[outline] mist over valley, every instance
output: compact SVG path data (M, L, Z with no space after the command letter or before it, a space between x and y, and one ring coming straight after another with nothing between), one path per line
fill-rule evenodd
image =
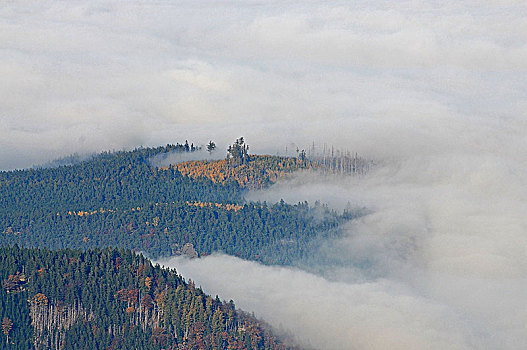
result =
M154 1L12 1L0 3L0 228L2 248L2 346L37 348L72 346L90 338L88 347L227 348L387 349L524 349L527 344L527 151L527 50L523 33L527 32L526 3L519 1L333 1ZM50 321L61 306L77 316L57 323ZM108 267L99 275L83 263ZM129 250L149 256L155 265L134 256ZM36 250L16 250L13 243ZM90 316L90 302L100 308ZM156 262L177 272L155 268ZM39 344L36 335L50 334ZM105 284L94 284L96 274Z

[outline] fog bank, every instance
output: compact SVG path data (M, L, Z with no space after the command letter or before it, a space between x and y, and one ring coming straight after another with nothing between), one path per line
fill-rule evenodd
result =
M366 283L348 283L332 281L302 271L284 268L269 267L227 256L212 256L199 260L186 260L179 257L162 263L175 268L185 276L189 276L208 293L218 293L221 297L235 300L238 307L253 311L277 328L292 332L299 344L319 349L482 349L494 342L491 336L469 321L457 309L432 300L425 295L417 295L403 284L384 279Z
M527 43L527 4L523 1L331 1L246 1L242 2L111 0L12 0L0 4L0 169L10 169L29 166L72 153L87 154L99 151L180 142L229 144L243 135L254 152L274 153L328 143L378 161L376 170L364 177L348 178L318 177L304 173L267 191L250 194L252 199L299 201L320 199L339 209L348 203L370 209L372 213L346 226L344 238L323 248L347 262L316 276L300 270L266 267L220 255L198 260L173 260L168 263L212 293L235 301L238 305L294 332L300 340L322 349L523 349L527 343L527 254L527 115Z
M205 287L207 291L235 301L244 309L253 310L276 327L282 326L295 334L300 341L321 349L522 349L527 342L527 302L523 295L527 287L526 228L527 184L524 175L526 162L515 162L517 154L509 155L503 153L472 155L467 152L440 156L416 157L384 164L366 177L339 178L302 173L292 180L275 185L269 190L252 194L250 198L273 201L283 198L292 203L301 200L323 199L335 208L343 208L348 202L369 208L373 212L347 225L342 239L322 245L321 255L331 254L339 263L334 266L323 265L323 276L317 276L300 270L268 267L226 256L214 256L199 260L174 259L166 263Z
M416 150L434 151L434 140L448 144L459 138L492 148L485 138L479 139L470 126L514 132L525 131L527 51L523 34L527 31L525 2L519 1L353 1L318 2L314 1L256 1L234 2L193 1L51 0L2 1L0 14L0 169L26 167L73 153L89 154L93 152L188 141L204 145L211 139L218 144L227 145L243 134L254 152L276 153L292 143L306 149L313 141L347 148L367 157L390 157ZM456 134L460 123L467 127L462 135Z

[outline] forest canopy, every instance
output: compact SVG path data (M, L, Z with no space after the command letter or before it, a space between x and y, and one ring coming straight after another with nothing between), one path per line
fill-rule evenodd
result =
M305 160L275 156L247 155L248 147L241 137L229 149L232 154L224 160L212 161L187 161L163 168L152 166L148 160L155 156L172 152L194 152L200 148L188 143L152 148L141 148L126 152L104 153L76 164L51 168L20 170L0 173L0 244L15 243L29 247L88 249L98 247L122 247L144 252L154 258L179 254L187 243L200 255L221 252L270 264L288 264L309 254L310 242L318 238L337 235L340 224L360 214L348 211L338 213L322 206L311 206L306 202L293 205L282 202L274 204L246 202L243 193L252 188L264 188L295 171L316 167Z

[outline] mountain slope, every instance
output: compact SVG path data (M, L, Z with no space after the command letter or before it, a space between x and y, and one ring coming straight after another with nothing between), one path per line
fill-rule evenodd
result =
M81 251L75 250L50 251L46 249L27 249L15 247L0 248L0 278L2 285L0 292L0 316L2 320L4 334L0 339L0 348L7 349L95 349L99 348L120 349L286 349L263 324L247 314L236 310L232 302L226 303L206 295L190 281L186 282L174 271L154 266L146 259L127 250L110 249Z
M359 214L348 212L338 214L322 206L310 207L307 203L287 204L247 203L242 197L247 188L267 186L282 177L296 170L308 168L310 163L292 158L251 155L250 160L240 163L230 160L210 162L188 162L165 168L156 168L149 163L152 157L177 151L188 152L182 145L168 145L164 147L139 149L128 152L104 153L74 165L43 169L34 169L0 173L0 244L16 243L29 247L68 248L121 247L142 251L155 258L180 253L185 244L191 244L199 255L221 252L271 264L288 264L308 254L308 243L318 238L337 235L339 225Z

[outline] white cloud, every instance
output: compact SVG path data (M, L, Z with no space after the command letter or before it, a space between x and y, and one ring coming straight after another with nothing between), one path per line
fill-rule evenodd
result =
M239 307L246 310L254 310L257 316L262 317L276 327L282 327L295 335L299 343L321 349L461 349L481 348L488 341L493 345L492 335L478 332L477 326L464 319L462 314L455 309L408 290L406 286L393 281L381 279L373 282L357 283L352 284L332 281L304 272L285 268L267 267L228 256L213 256L198 260L187 260L179 258L161 262L168 266L177 268L179 273L190 277L210 293L220 293L221 297L234 299Z
M392 153L399 151L396 130L403 137L428 137L419 127L443 129L470 117L478 124L501 118L519 119L524 113L526 81L526 49L522 34L527 26L524 19L525 6L520 2L444 2L438 3L421 1L377 2L364 1L323 4L316 2L268 2L220 3L204 1L183 1L133 2L115 1L5 1L0 11L0 68L2 73L0 114L2 131L1 149L10 148L1 155L0 168L26 166L69 153L131 147L140 143L155 145L190 139L200 143L216 137L224 144L243 134L255 150L276 151L276 146L290 142L305 145L313 140L349 146L355 150L366 151L383 140ZM34 141L36 146L27 145L28 138ZM224 134L216 136L219 125Z
M521 349L526 343L527 303L522 295L527 286L527 259L525 255L527 224L525 216L527 193L527 183L525 179L525 155L513 150L494 145L507 143L503 135L486 134L476 126L478 137L486 141L480 144L470 143L472 136L450 145L438 139L429 140L434 147L433 153L422 156L426 149L418 148L396 160L385 162L373 173L361 178L342 179L329 176L318 178L308 174L299 176L265 191L253 193L249 198L272 201L282 198L290 202L323 198L336 208L343 208L347 202L372 209L372 213L350 224L343 239L329 244L330 253L349 263L343 266L325 267L328 278L343 282L347 288L358 288L366 282L376 286L382 283L406 286L405 295L412 300L419 300L419 305L410 310L417 316L422 313L432 317L425 330L418 331L429 345L423 346L416 337L404 345L384 345L388 348L432 348ZM447 321L445 315L463 320L455 329L453 340L462 341L447 345L435 342L441 337L427 337L432 333L452 332L441 328ZM415 325L408 320L399 322L398 334L415 331ZM388 329L379 331L379 326L371 326L387 341L396 336ZM445 311L435 318L427 308L439 305ZM399 311L395 302L385 311L388 318ZM399 295L398 290L390 288L383 289L391 298ZM371 349L382 348L372 343L365 343L357 349ZM206 269L198 264L193 262L192 269ZM211 283L202 273L204 285ZM355 310L350 306L349 317L353 317ZM354 323L349 323L350 333L355 327ZM520 137L511 131L509 138ZM277 311L270 307L269 313ZM237 294L242 301L243 294Z
M327 272L333 282L299 271L267 268L225 257L178 263L209 289L287 328L321 348L325 341L340 349L352 343L357 349L401 348L520 349L526 345L527 306L522 296L527 287L526 236L527 94L527 47L525 41L527 4L523 1L332 1L246 1L242 2L184 1L42 1L4 1L0 7L0 169L24 167L68 154L185 141L226 145L243 134L254 152L282 152L285 147L333 144L377 159L380 165L374 174L360 179L321 179L302 176L254 197L295 201L322 199L339 208L349 202L373 209L373 213L350 226L346 238L333 247L335 253L351 256L350 265ZM262 283L255 279L240 281L253 270L266 282L267 274L281 283ZM208 272L223 269L227 286ZM353 265L362 258L371 260L369 270ZM306 299L295 304L285 291ZM260 297L259 290L269 293L269 300Z

